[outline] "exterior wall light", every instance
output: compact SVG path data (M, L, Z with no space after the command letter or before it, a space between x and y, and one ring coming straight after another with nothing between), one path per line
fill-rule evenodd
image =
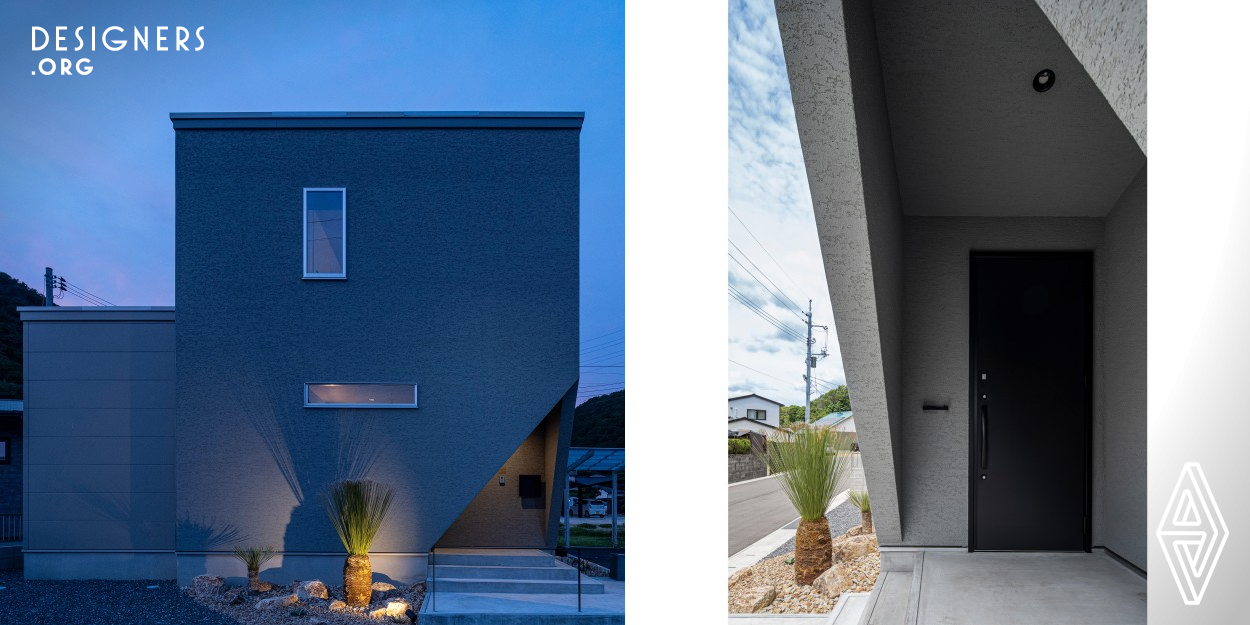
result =
M1049 69L1043 69L1035 75L1032 83L1034 90L1040 93L1048 90L1054 85L1056 77L1054 72Z

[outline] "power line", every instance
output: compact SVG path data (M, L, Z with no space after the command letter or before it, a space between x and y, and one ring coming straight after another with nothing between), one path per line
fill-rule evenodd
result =
M783 322L764 310L739 291L734 286L728 286L729 294L738 302L764 320L782 332L787 336L796 340L804 340L803 335L788 326Z
M115 306L112 303L68 283L62 281L61 286L61 290L77 297L94 305L101 306Z
M801 307L767 276L767 274L761 269L730 239L729 244L766 280L772 285L773 289L770 289L766 286L749 270L747 270L749 274L767 290L777 298L778 294L786 299L795 309L796 314L802 317ZM745 270L748 269L731 253L728 255ZM785 305L778 297L778 303Z
M623 339L618 341L614 341L610 343L605 343L596 347L583 349L580 353L584 355L607 349L614 349L623 345Z
M624 328L622 328L605 334L601 335L588 339L582 340L581 343L583 345L605 337L624 332Z
M765 253L791 282L800 292L804 297L808 297L801 286L786 272L783 266L776 260L762 243L752 232L739 215L733 209L731 205L728 208L730 212L739 222Z
M791 384L794 382L784 380L758 370L733 360L729 358L729 362L773 379L787 384ZM795 389L799 388L796 384Z

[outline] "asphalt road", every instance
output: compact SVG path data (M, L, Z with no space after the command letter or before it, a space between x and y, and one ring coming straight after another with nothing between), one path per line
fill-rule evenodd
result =
M728 486L729 487L729 557L797 518L798 514L773 477Z

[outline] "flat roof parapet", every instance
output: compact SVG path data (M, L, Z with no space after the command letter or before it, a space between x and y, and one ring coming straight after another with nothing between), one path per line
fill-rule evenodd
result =
M21 306L16 308L22 321L175 321L175 308L167 306L103 306L99 307L83 306L66 307Z
M492 112L458 111L436 112L430 111L351 112L207 112L169 113L174 130L219 129L271 129L426 128L450 129L458 128L577 129L581 129L584 118L584 112Z

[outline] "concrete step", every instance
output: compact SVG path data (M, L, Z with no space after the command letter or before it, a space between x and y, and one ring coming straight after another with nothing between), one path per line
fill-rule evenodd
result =
M912 572L896 571L882 571L873 590L870 605L861 618L861 625L906 625L908 604L908 599L912 583Z
M562 566L492 566L460 565L445 565L440 562L432 570L432 574L437 575L438 579L509 579L554 580L577 581L577 572L574 568L563 563L554 563Z
M869 592L844 592L840 596L837 604L829 616L825 625L858 625L865 609L869 602Z
M432 588L435 593L546 594L575 594L579 592L578 580L513 579L467 578L444 578L440 573L437 579L427 583L427 588ZM604 594L603 584L583 576L580 585L580 593L585 594Z
M527 549L437 549L433 555L433 562L439 567L446 565L471 566L543 567L551 567L555 562L554 555L539 550Z
M916 625L918 616L920 588L923 572L924 550L896 550L892 549L881 553L881 570L859 618L858 625Z
M624 625L625 621L624 614L562 613L544 613L538 614L516 613L512 614L490 613L456 613L432 612L427 610L428 602L423 604L419 620L422 625Z

